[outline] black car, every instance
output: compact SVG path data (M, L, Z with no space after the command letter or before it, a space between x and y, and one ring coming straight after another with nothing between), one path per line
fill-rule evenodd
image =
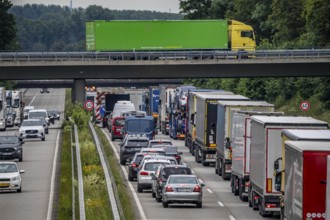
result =
M144 156L149 154L144 153L135 153L135 154L129 165L128 170L128 180L131 181L132 181L137 178L137 174L138 168L140 164L140 163L144 157Z
M0 160L7 159L18 159L19 161L23 161L23 151L22 146L23 142L21 141L17 135L13 134L5 134L0 136Z
M104 115L102 119L102 126L103 128L108 127L108 119L111 113L111 111L105 111Z
M121 144L120 151L120 163L121 165L125 165L127 161L129 161L134 157L135 153L140 152L142 148L143 148L147 147L149 140L147 137L143 136L137 136L131 135L124 139L126 140Z
M162 190L165 185L167 180L170 175L175 174L192 174L192 170L186 165L161 165L156 172L152 177L152 197L154 197L158 203L162 201Z
M181 158L182 152L179 152L177 148L178 147L172 146L167 146L163 147L165 151L165 155L167 156L171 156L175 157L179 165L181 162Z
M51 117L55 119L53 120L60 120L60 111L56 110L47 110L47 112L50 119Z

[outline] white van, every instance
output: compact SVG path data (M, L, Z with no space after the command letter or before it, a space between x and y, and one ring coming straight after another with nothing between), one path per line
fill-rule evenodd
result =
M117 102L114 106L114 107L112 115L112 119L113 118L117 117L121 115L121 112L134 111L135 111L135 107L133 103L129 101L117 101Z
M30 110L34 110L34 106L25 106L23 110L23 115L24 119L28 119L28 113Z
M33 109L35 110L30 110L28 113L28 119L44 118L46 119L48 125L50 125L49 119L48 115L47 110L43 109Z

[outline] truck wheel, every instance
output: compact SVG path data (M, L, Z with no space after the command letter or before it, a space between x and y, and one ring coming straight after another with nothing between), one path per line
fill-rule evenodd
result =
M216 166L218 176L221 176L222 175L221 170L220 164L220 160L218 157L216 160L215 168Z
M259 214L263 217L270 217L272 214L272 212L267 212L266 213L265 208L263 204L262 199L263 198L259 197L260 201L259 202Z
M195 160L197 163L201 163L200 152L199 148L197 147L196 146L195 153Z
M251 197L252 202L252 206L253 210L258 210L259 208L259 203L258 199L259 201L259 196L254 192L252 190L252 199Z
M234 178L233 174L230 181L231 183L230 182L231 187L231 192L234 193Z
M234 180L234 195L237 196L238 196L239 192L239 186L240 188L238 179L235 175Z

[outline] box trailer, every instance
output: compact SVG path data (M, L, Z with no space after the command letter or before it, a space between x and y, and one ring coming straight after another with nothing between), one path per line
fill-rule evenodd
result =
M285 154L286 160L285 167L286 173L285 171L286 182L284 200L284 214L283 219L292 220L303 220L329 219L329 216L326 216L326 202L327 184L327 163L330 152L330 141L285 141Z
M220 90L199 89L196 90L191 92L189 90L187 97L186 119L186 124L187 124L186 128L185 145L186 146L188 147L191 154L194 155L193 143L194 143L196 136L196 129L195 125L196 121L195 121L197 109L196 106L196 95L199 94L209 94L230 95L235 95L231 92L222 90ZM226 100L226 98L223 99Z
M281 192L281 215L283 215L284 200L285 182L285 141L329 141L330 143L330 130L326 130L326 127L322 127L324 128L313 130L307 129L309 130L301 129L286 129L282 130L282 156L275 160L274 163L275 186L275 189L280 192Z
M274 105L263 101L218 101L217 111L217 115L216 142L217 140L216 156L215 173L221 176L225 180L229 180L231 176L232 156L232 145L231 147L232 135L231 131L233 112L240 110L253 111L272 112L276 111Z
M232 160L231 183L232 192L235 195L239 195L239 198L243 201L247 201L248 195L248 187L250 184L250 157L251 135L251 117L254 115L279 116L283 116L285 114L282 112L271 112L249 111L234 111L232 119L232 136Z
M282 140L281 135L283 129L320 129L329 127L327 123L310 117L304 117L282 116L277 117L261 116L251 116L251 132L250 165L250 183L248 199L250 205L255 210L259 209L260 215L265 216L271 215L275 213L280 215L280 203L281 193L275 189L275 179L273 165L275 160L282 156Z
M215 162L216 150L216 140L217 108L217 104L218 100L229 100L246 101L250 99L240 95L230 95L208 94L196 94L196 121L195 125L196 129L196 137L193 146L195 153L195 162L201 163L205 166Z

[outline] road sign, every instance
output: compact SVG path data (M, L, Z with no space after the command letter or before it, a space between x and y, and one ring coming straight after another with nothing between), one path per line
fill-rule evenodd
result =
M89 111L91 111L94 107L94 102L90 100L86 100L84 103L84 108Z
M299 106L302 111L306 111L310 109L310 103L307 101L302 101Z
M100 114L102 117L103 118L105 114L105 108L103 105L100 109Z

